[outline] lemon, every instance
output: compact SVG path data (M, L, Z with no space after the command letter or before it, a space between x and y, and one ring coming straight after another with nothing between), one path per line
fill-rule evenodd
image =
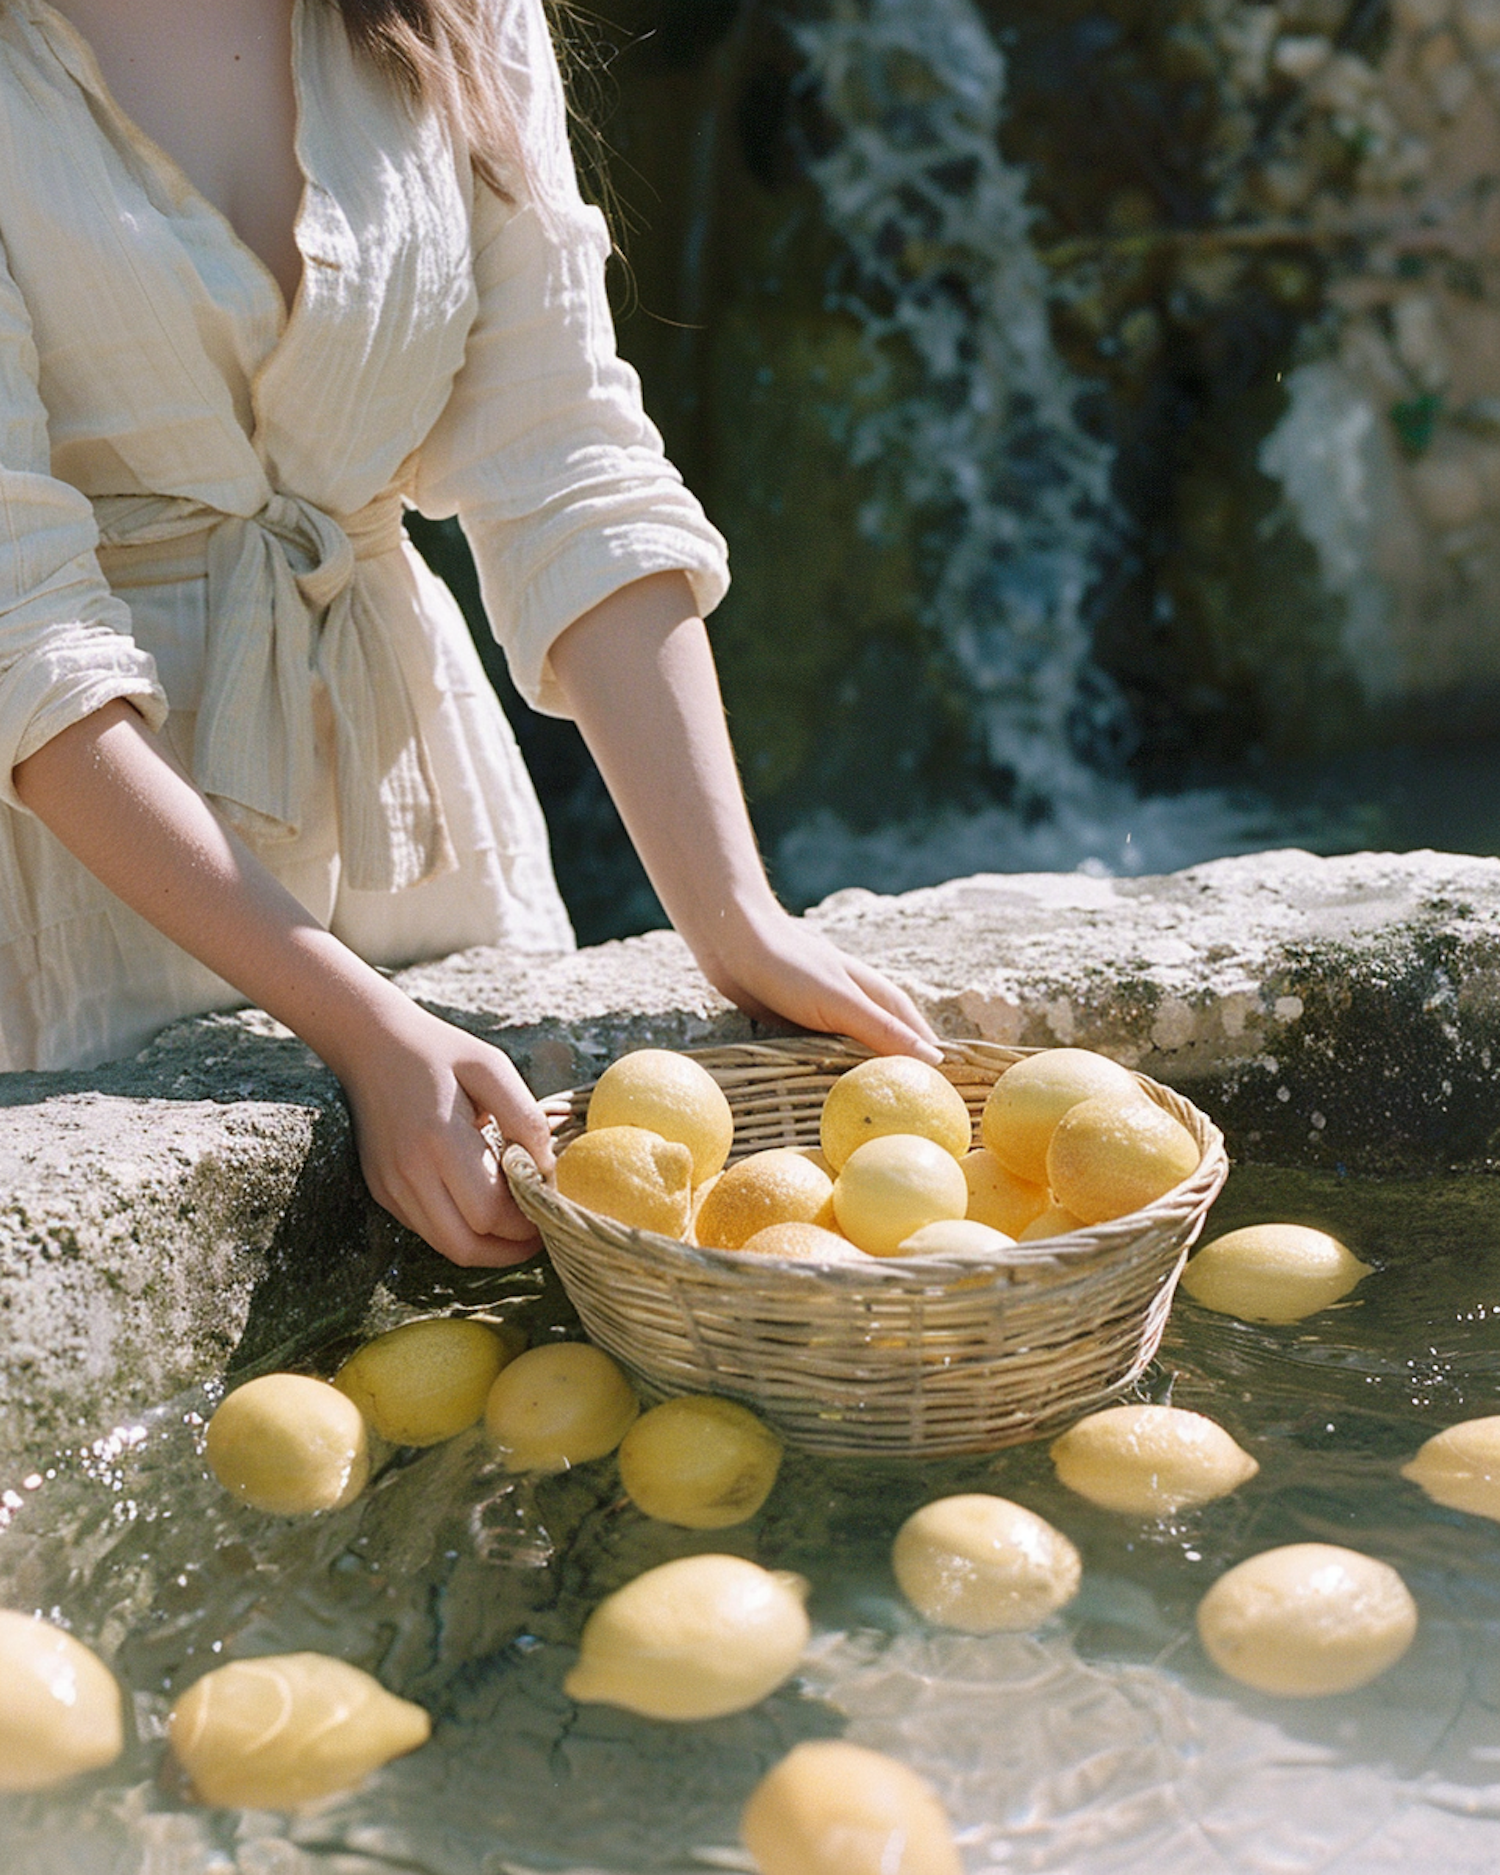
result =
M1260 1553L1237 1565L1216 1581L1200 1603L1196 1625L1205 1650L1221 1670L1255 1690L1279 1696L1310 1697L1348 1692L1367 1683L1394 1664L1408 1649L1417 1629L1417 1609L1400 1575L1385 1563L1340 1546L1304 1542Z
M1486 1416L1459 1423L1429 1438L1411 1461L1401 1468L1401 1474L1419 1485L1433 1501L1443 1506L1500 1521L1500 1416Z
M735 1555L705 1554L682 1558L654 1567L605 1599L590 1615L582 1633L579 1660L564 1681L564 1690L576 1700L617 1705L651 1718L681 1721L708 1719L747 1709L767 1696L797 1669L811 1632L804 1605L808 1584L797 1575L768 1571Z
M574 1139L557 1157L556 1189L565 1198L630 1227L680 1238L685 1234L691 1214L693 1156L687 1146L636 1126L614 1126L585 1132Z
M836 1176L836 1171L820 1147L797 1147L793 1149L824 1173L831 1182Z
M927 1782L895 1759L841 1739L816 1739L798 1744L763 1777L751 1794L741 1817L741 1838L761 1875L962 1875L962 1864L945 1811Z
M639 1413L639 1403L624 1373L608 1354L586 1342L553 1342L518 1355L491 1385L484 1410L486 1428L508 1470L558 1472L613 1452Z
M922 1507L904 1522L893 1545L892 1564L900 1589L921 1615L935 1624L971 1633L1030 1630L1075 1596L1081 1577L1081 1558L1072 1543L1049 1523L1021 1505L995 1496L976 1493L946 1497Z
M710 1396L688 1396L669 1400L641 1415L626 1434L619 1451L620 1480L628 1496L644 1514L659 1520L690 1529L718 1529L744 1522L754 1515L773 1488L782 1458L782 1443L751 1411L733 1402Z
M830 1228L833 1222L832 1182L805 1154L793 1148L772 1148L752 1155L725 1170L697 1215L697 1237L701 1246L732 1250L740 1249L751 1236L773 1224L799 1222Z
M928 1223L964 1217L969 1189L956 1156L922 1136L891 1134L871 1140L856 1149L846 1161L833 1188L834 1211L843 1233L861 1249L878 1256L897 1255L906 1239Z
M1231 1231L1202 1246L1188 1263L1181 1279L1183 1290L1202 1306L1252 1322L1284 1324L1300 1320L1347 1295L1371 1269L1328 1233L1300 1225L1267 1223Z
M1048 1182L1058 1202L1089 1225L1137 1211L1166 1194L1195 1171L1203 1155L1189 1131L1163 1109L1138 1096L1099 1095L1078 1103L1058 1122L1047 1154Z
M1084 1049L1058 1048L1020 1059L1002 1074L991 1091L980 1119L981 1141L1016 1178L1034 1185L1048 1185L1046 1158L1053 1130L1064 1113L1083 1099L1109 1092L1146 1099L1130 1071L1101 1055Z
M236 1661L208 1673L177 1700L167 1720L170 1748L202 1802L228 1807L287 1811L357 1786L377 1767L424 1744L430 1734L430 1719L421 1707L388 1693L372 1676L342 1661L312 1652Z
M231 1391L211 1417L206 1432L206 1460L223 1487L256 1508L284 1516L343 1508L357 1497L369 1477L370 1461L365 1421L352 1399L329 1383L306 1376L278 1373L255 1379Z
M865 1254L838 1232L810 1223L790 1222L763 1227L740 1246L741 1252L800 1260L846 1262L863 1258Z
M1015 1240L1006 1234L970 1219L940 1219L921 1227L901 1243L897 1254L904 1256L943 1255L991 1256L1014 1246Z
M692 1157L692 1183L696 1185L723 1169L732 1144L734 1124L730 1106L718 1082L698 1061L673 1051L644 1048L621 1057L602 1073L590 1097L586 1125L589 1131L618 1126L638 1127L688 1147Z
M1068 1234L1085 1228L1083 1221L1054 1201L1048 1203L1048 1207L1020 1231L1017 1238L1017 1242L1028 1243Z
M1049 1207L1050 1195L1046 1186L1023 1181L1007 1170L985 1146L966 1153L960 1161L968 1185L969 1196L966 1214L969 1218L1015 1238Z
M43 1620L14 1611L0 1609L0 1792L40 1791L82 1772L100 1769L116 1761L124 1747L121 1692L113 1675L93 1651L64 1631Z
M859 1146L875 1138L896 1134L928 1137L957 1159L971 1148L972 1124L967 1106L958 1091L936 1068L908 1056L882 1056L863 1061L839 1077L827 1094L820 1121L820 1145L829 1163L837 1173Z
M1101 1410L1079 1421L1051 1445L1050 1453L1061 1483L1103 1508L1139 1515L1159 1515L1224 1497L1259 1472L1259 1465L1221 1426L1204 1415L1163 1405L1129 1404Z
M489 1389L500 1370L526 1346L523 1333L510 1325L495 1328L463 1318L432 1318L408 1322L367 1342L341 1366L333 1383L355 1403L371 1428L392 1444L421 1447L436 1444L470 1427L482 1416Z

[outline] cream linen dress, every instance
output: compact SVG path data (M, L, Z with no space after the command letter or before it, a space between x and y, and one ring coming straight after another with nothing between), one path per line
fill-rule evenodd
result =
M561 714L547 653L559 631L615 589L652 571L686 570L704 612L725 590L724 550L642 415L637 378L617 357L603 287L606 229L576 193L555 63L540 0L493 0L534 179L508 203L475 184L439 113L412 113L351 50L332 0L295 0L293 35L303 199L296 230L304 280L290 314L270 272L166 155L115 106L84 40L45 0L0 0L0 866L0 1070L88 1065L135 1050L169 1019L242 1000L105 891L20 804L10 779L16 763L112 698L127 698L165 734L204 790L302 902L371 962L395 964L482 942L541 952L571 945L534 794L454 602L403 537L402 505L460 519L475 553L489 617L524 697Z

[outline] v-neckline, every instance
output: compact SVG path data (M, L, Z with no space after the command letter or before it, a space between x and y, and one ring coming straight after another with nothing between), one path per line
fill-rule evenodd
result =
M304 0L292 0L290 28L294 119L293 157L301 177L301 190L291 235L302 264L296 289L290 304L280 280L267 262L239 232L226 212L198 188L177 160L126 111L114 95L87 35L50 0L31 0L36 14L56 23L64 44L77 53L82 70L69 68L76 81L95 94L118 121L129 138L195 207L206 213L237 253L247 261L270 293L277 313L277 346L283 341L306 301L309 261L300 236L308 213L311 181L303 154L305 103L301 72L301 40L304 24Z

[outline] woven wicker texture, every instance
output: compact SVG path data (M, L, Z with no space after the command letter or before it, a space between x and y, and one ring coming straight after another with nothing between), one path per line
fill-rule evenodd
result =
M1228 1170L1221 1133L1193 1104L1145 1077L1137 1077L1148 1096L1187 1126L1204 1153L1195 1174L1151 1206L1111 1222L989 1256L898 1258L821 1265L704 1249L626 1227L562 1198L542 1180L525 1149L508 1146L503 1161L519 1206L535 1222L589 1336L658 1393L711 1392L743 1400L801 1449L830 1454L945 1455L980 1452L1037 1438L1106 1403L1142 1373L1160 1341L1181 1267ZM723 1087L736 1120L733 1160L773 1146L817 1146L822 1102L835 1079L869 1052L827 1037L691 1050ZM1029 1051L967 1041L946 1044L943 1071L963 1095L976 1122L996 1078ZM583 1128L589 1086L544 1101L559 1148Z

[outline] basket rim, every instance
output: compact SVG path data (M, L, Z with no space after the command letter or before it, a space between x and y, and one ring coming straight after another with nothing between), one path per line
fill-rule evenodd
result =
M1222 1130L1187 1097L1131 1069L1149 1098L1187 1123L1202 1149L1199 1164L1187 1178L1142 1209L1066 1234L992 1252L974 1251L915 1257L870 1257L871 1270L856 1262L819 1262L715 1249L628 1226L562 1197L543 1176L528 1149L512 1141L503 1147L502 1166L522 1207L601 1242L668 1276L700 1275L719 1282L760 1276L775 1283L871 1297L943 1289L958 1281L980 1295L988 1287L1009 1288L1028 1275L1081 1270L1130 1246L1161 1222L1195 1214L1201 1219L1229 1172ZM848 1037L808 1035L671 1050L748 1079L769 1068L804 1066L809 1074L834 1071L876 1053ZM943 1038L943 1066L1002 1069L1047 1049L1012 1047L975 1038ZM594 1080L546 1097L540 1104L555 1135L574 1120Z

